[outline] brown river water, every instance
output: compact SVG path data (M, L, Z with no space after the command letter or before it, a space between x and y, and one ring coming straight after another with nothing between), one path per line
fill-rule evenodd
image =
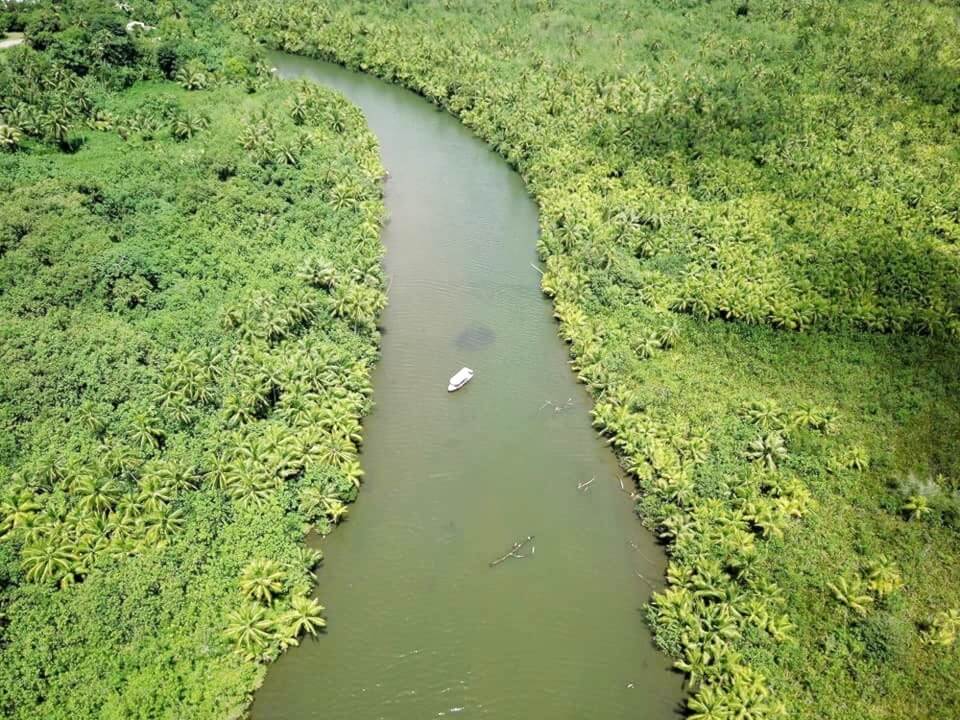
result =
M269 669L251 712L254 720L425 720L432 718L655 720L675 717L682 696L681 678L653 645L642 611L653 584L660 586L666 557L632 512L631 499L621 491L616 458L590 427L590 397L576 382L536 273L537 209L518 174L454 118L413 93L336 65L275 53L270 60L285 78L306 78L339 91L361 108L380 142L383 162L390 174L385 196L389 219L383 232L390 303L383 317L382 359L374 374L376 410L366 421L362 458L367 480L348 521L321 543L327 559L319 573L318 595L328 611L327 634L290 651ZM447 394L446 380L464 364L477 371L474 380L458 393ZM534 535L523 557L488 566L517 541ZM594 477L586 491L576 488Z

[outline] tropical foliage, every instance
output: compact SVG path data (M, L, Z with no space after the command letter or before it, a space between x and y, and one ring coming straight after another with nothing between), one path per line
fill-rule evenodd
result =
M306 531L329 532L343 517L359 486L360 417L371 409L369 373L378 353L376 318L385 300L380 265L381 171L376 144L358 111L335 93L274 82L248 41L210 25L205 8L171 3L77 2L9 7L2 17L25 26L27 46L0 53L0 189L4 199L0 228L0 581L0 716L14 718L215 718L240 716L263 673L262 663L324 628L323 608L311 595L319 554L302 547ZM142 20L154 29L128 35L128 19Z
M460 118L521 171L540 207L542 278L579 377L596 397L595 424L614 446L639 489L638 512L669 546L668 586L654 595L649 614L658 642L689 678L692 718L904 718L948 716L960 703L954 647L958 576L960 391L957 125L959 75L956 7L945 2L751 0L747 2L520 0L481 3L462 0L267 3L223 0L220 11L244 32L276 48L332 60L409 87ZM303 498L322 513L320 494Z

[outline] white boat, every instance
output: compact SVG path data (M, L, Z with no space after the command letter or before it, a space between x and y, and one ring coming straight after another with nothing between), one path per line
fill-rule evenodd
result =
M461 388L474 377L474 372L471 368L463 367L449 379L448 392L452 392Z

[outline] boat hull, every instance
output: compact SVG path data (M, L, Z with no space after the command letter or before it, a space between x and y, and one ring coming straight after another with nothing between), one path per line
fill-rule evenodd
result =
M470 381L474 377L474 372L469 368L463 368L450 378L448 385L448 392L453 392L460 389Z

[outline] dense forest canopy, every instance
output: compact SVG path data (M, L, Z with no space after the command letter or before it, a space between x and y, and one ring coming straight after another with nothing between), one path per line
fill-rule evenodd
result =
M325 534L345 515L359 484L359 418L371 408L369 372L377 356L376 317L384 301L379 234L382 209L377 145L358 111L333 92L275 82L250 41L215 26L202 4L82 2L18 5L0 15L4 27L23 31L27 43L0 54L0 191L4 198L0 226L0 676L0 716L20 718L221 718L242 715L267 660L325 625L322 606L310 595L320 554L303 546L309 527Z
M553 300L577 373L596 396L595 424L617 448L641 495L637 512L669 546L667 589L655 595L649 612L658 642L690 680L689 713L700 720L737 717L882 718L943 717L959 706L957 637L960 632L960 514L958 313L960 309L960 187L957 112L960 107L960 27L955 3L810 0L662 0L581 2L574 0L324 2L272 3L226 0L219 5L237 28L271 46L333 60L410 87L460 118L520 170L540 207L544 290Z
M819 325L957 336L960 331L960 286L956 271L960 216L955 122L960 81L955 8L948 3L756 2L751 3L683 2L529 2L480 4L468 2L389 2L371 6L316 3L305 5L251 3L260 14L249 27L297 10L274 26L287 48L331 52L325 43L336 43L338 58L413 85L482 129L510 160L526 168L534 191L549 177L543 196L548 212L576 224L600 246L593 251L647 256L658 263L657 298L700 317L721 317L794 329ZM445 32L462 37L463 52L443 44ZM395 31L412 40L401 54L390 37ZM604 202L566 206L586 193Z
M6 3L0 29L24 33L24 46L0 51L0 495L0 714L13 717L226 717L241 715L268 659L324 626L323 608L309 595L318 556L302 546L307 527L326 533L343 517L359 486L360 417L371 408L369 372L377 354L376 318L385 300L378 235L382 209L376 144L356 110L333 92L272 82L257 43L336 61L411 88L457 116L520 170L540 207L543 277L577 374L595 396L594 420L638 485L637 513L667 545L671 564L647 611L658 642L689 680L688 715L698 719L950 717L960 704L960 406L960 125L960 26L955 2L860 0L470 0L135 2Z

